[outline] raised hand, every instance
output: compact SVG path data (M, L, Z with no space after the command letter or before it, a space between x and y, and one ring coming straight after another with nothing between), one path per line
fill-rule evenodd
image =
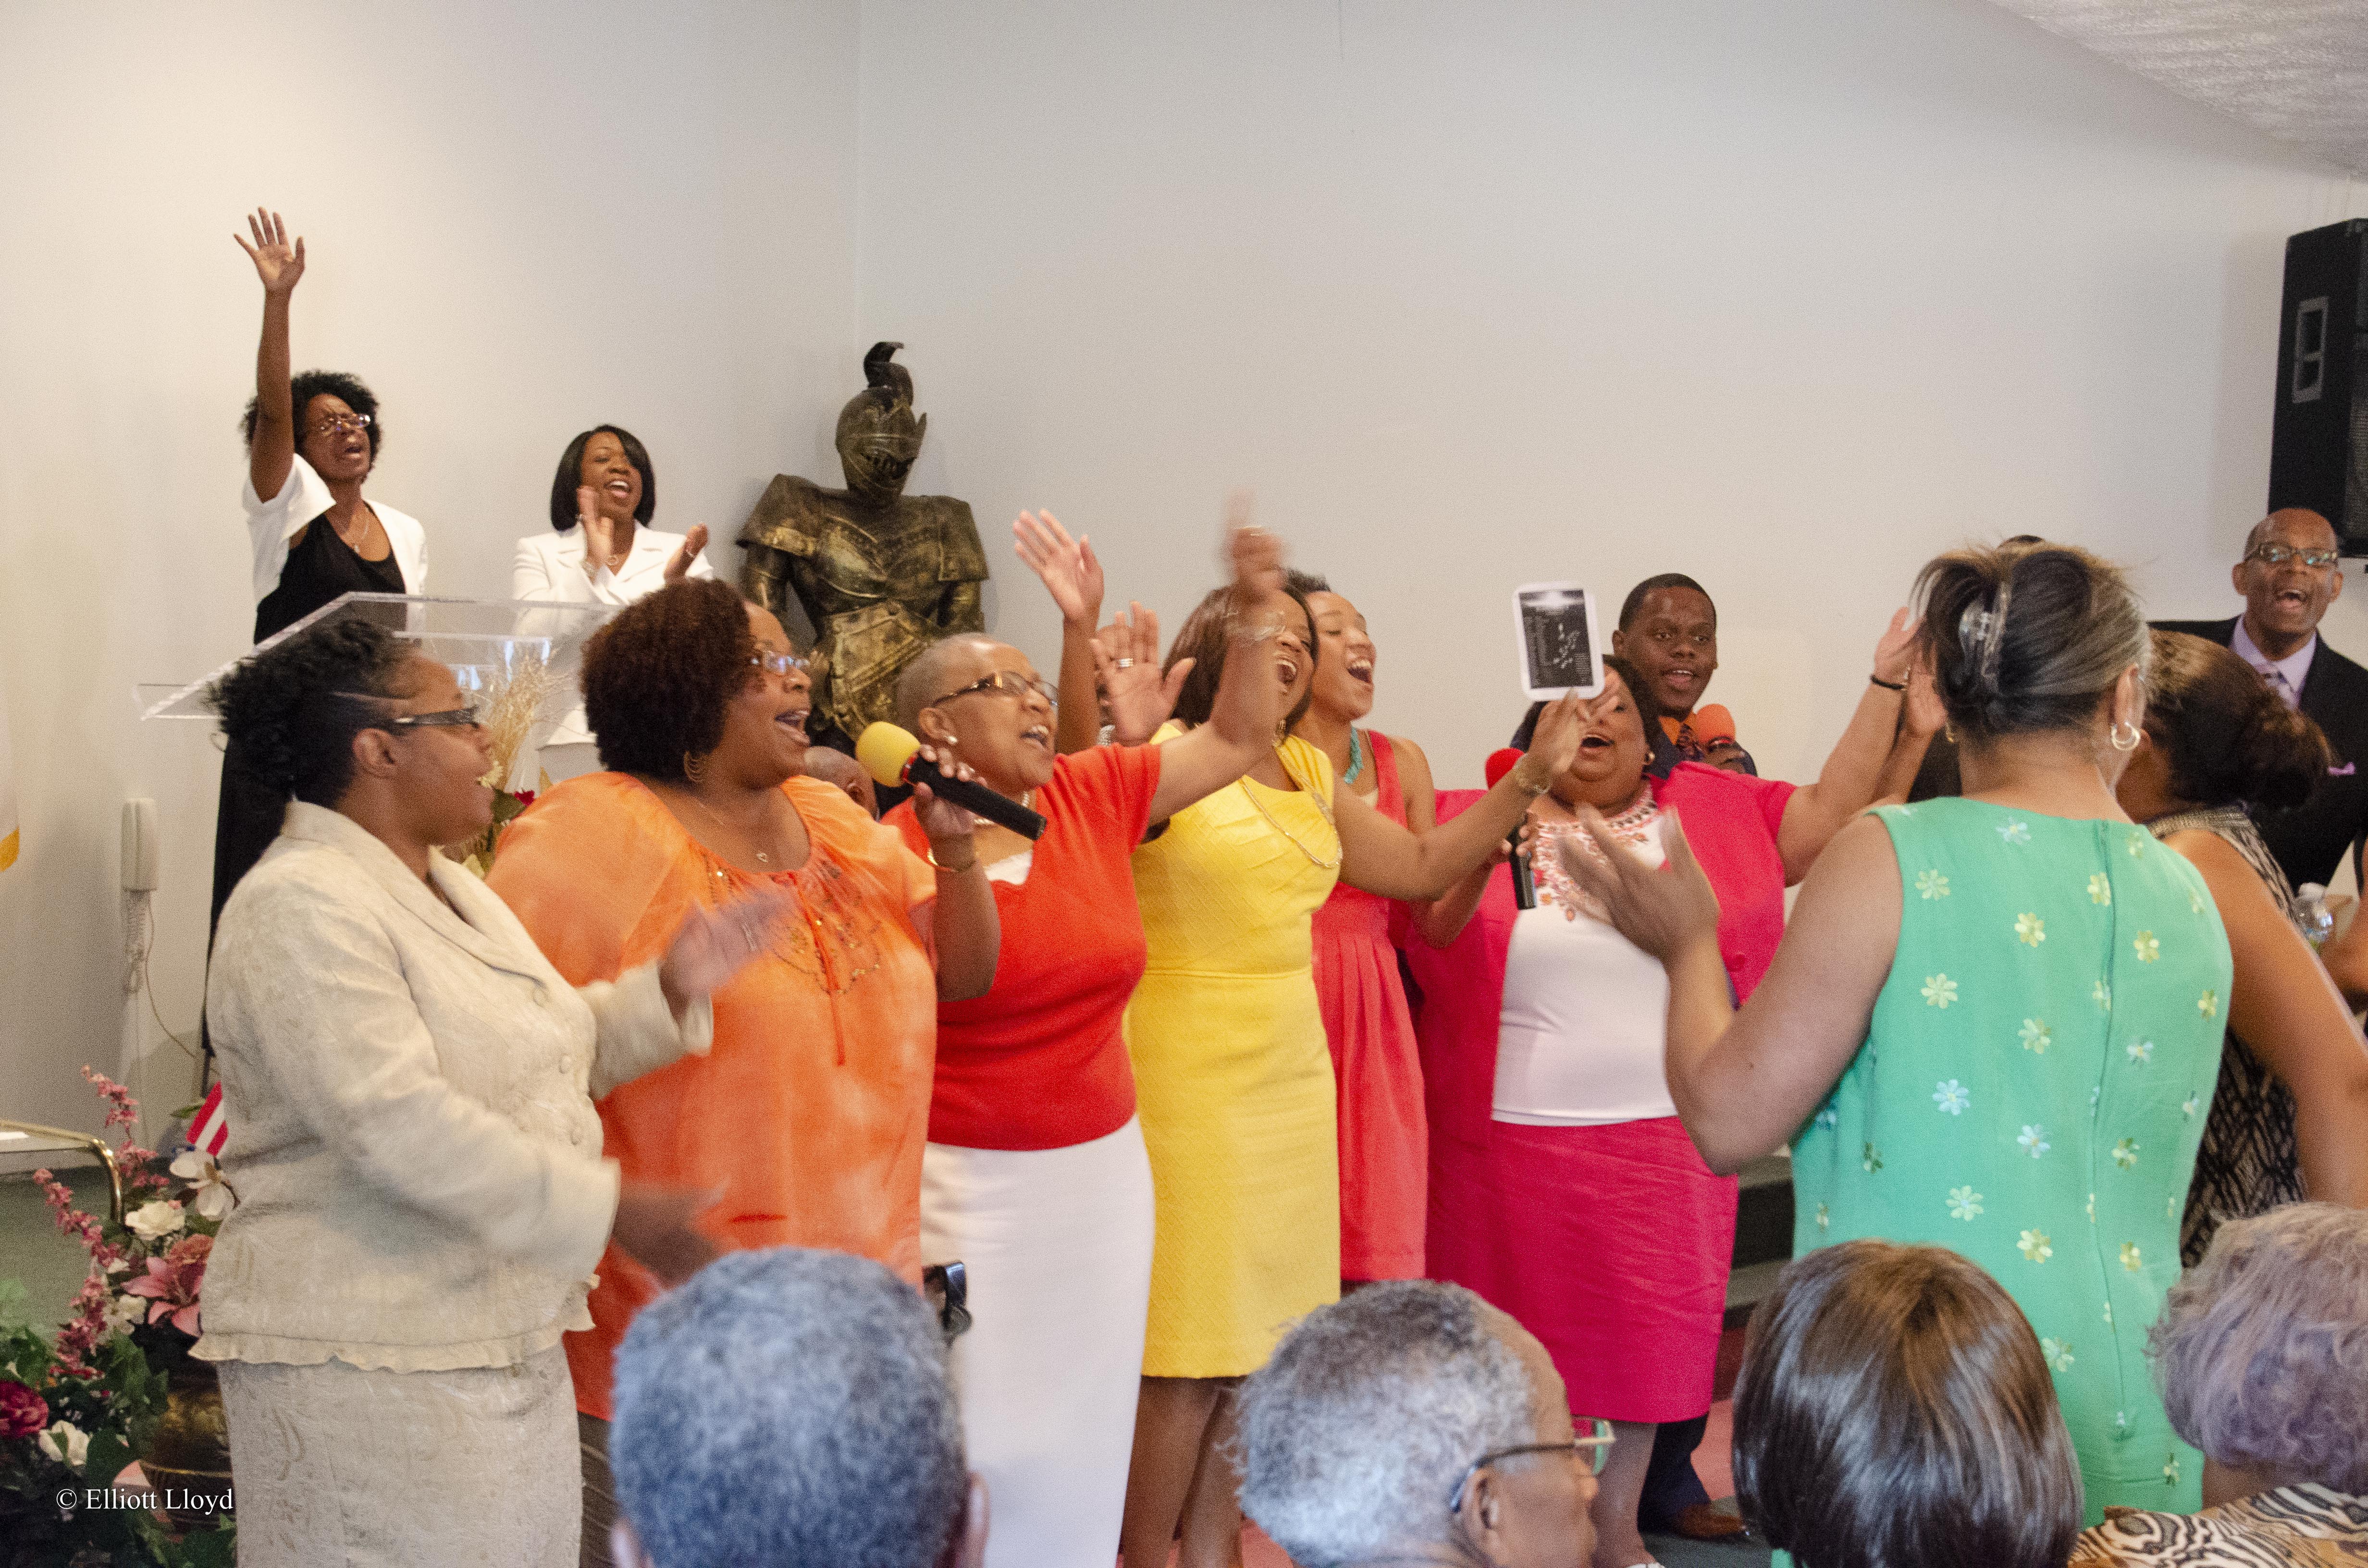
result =
M1935 679L1928 665L1919 657L1909 671L1902 721L1910 733L1929 738L1945 729L1947 722L1946 710L1940 697Z
M664 581L669 585L682 581L705 548L711 533L703 523L693 526L686 535L683 542L669 559L664 570Z
M1090 630L1098 618L1105 586L1103 570L1086 536L1072 539L1051 512L1021 512L1013 524L1015 552L1043 582L1068 626Z
M1572 690L1545 706L1535 727L1529 754L1545 767L1550 778L1559 778L1570 766L1588 730L1596 706L1612 696L1609 691L1591 700Z
M1560 865L1577 884L1603 906L1611 924L1635 946L1665 963L1694 941L1715 940L1720 908L1715 892L1695 859L1675 810L1664 814L1662 838L1668 863L1666 874L1621 846L1600 813L1592 806L1581 806L1577 817L1595 846L1606 846L1600 856L1569 837L1560 845Z
M1911 619L1909 609L1903 608L1896 611L1886 631L1879 641L1874 655L1873 674L1881 680L1896 686L1908 681L1921 629L1921 621Z
M660 963L659 981L671 1008L678 1015L724 984L768 947L772 927L794 901L789 893L772 889L763 889L713 909L693 908L687 915Z
M1094 642L1097 680L1118 744L1144 744L1173 712L1182 685L1197 661L1190 657L1181 658L1163 676L1158 665L1158 623L1156 615L1138 603L1131 603L1128 611L1099 632Z
M290 246L283 222L278 213L260 209L246 220L253 243L233 233L233 240L252 259L268 295L290 293L305 269L304 241L299 236Z

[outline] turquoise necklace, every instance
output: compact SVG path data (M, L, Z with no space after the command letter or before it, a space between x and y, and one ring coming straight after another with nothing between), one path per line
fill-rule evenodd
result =
M1340 775L1339 781L1343 785L1353 786L1363 771L1366 756L1370 749L1370 742L1360 743L1360 733L1352 726L1350 730L1350 744L1351 756L1349 766Z

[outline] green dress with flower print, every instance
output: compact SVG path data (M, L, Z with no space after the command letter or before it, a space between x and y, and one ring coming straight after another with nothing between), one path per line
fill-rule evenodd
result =
M1896 959L1860 1051L1795 1144L1796 1254L1859 1236L1944 1245L1981 1264L2018 1301L2040 1338L2081 1464L2089 1524L2110 1504L2185 1513L2200 1506L2200 1458L2171 1433L2142 1350L2180 1266L2180 1221L2217 1075L2232 960L2218 914L2199 872L2140 825L2050 817L1964 799L1879 809L1896 854L1904 902Z

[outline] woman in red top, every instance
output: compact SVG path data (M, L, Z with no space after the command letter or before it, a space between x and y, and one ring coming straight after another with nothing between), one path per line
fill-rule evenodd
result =
M1019 650L984 636L958 635L931 645L903 672L897 691L900 722L1000 792L1030 804L1048 823L1036 841L982 822L974 838L997 904L1003 938L993 989L978 999L942 1003L922 1192L923 1256L965 1264L975 1324L952 1348L970 1462L986 1480L996 1510L987 1568L1109 1568L1117 1551L1142 1362L1153 1243L1153 1188L1121 1021L1146 960L1130 858L1149 826L1240 778L1273 744L1281 690L1258 658L1228 659L1212 722L1166 746L1102 746L1055 756L1053 692ZM1262 641L1285 608L1278 548L1269 535L1245 528L1232 538L1237 641ZM1101 594L1099 568L1083 547L1042 548L1023 519L1020 553L1045 579L1071 623L1091 634ZM921 851L927 841L908 805L884 818Z

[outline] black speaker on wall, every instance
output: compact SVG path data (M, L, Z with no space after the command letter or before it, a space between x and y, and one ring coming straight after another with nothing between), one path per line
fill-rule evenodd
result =
M2333 524L2347 556L2368 556L2368 220L2353 220L2294 235L2286 242L2282 331L2268 508L2305 507L2320 513Z

